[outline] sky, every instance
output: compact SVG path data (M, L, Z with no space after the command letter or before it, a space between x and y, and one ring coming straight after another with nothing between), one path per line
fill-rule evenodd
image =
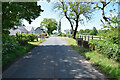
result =
M48 2L50 3L43 1L45 2L41 1L39 1L38 0L37 5L41 5L41 9L42 9L45 11L40 13L42 14L37 18L30 24L25 20L23 20L23 23L29 31L31 28L32 27L36 28L39 27L40 27L41 20L42 22L44 18L54 18L58 23L59 21L60 17L59 19L59 14L53 10L53 7L55 2ZM89 22L85 22L84 26L83 24L82 26L79 22L79 25L78 30L83 29L83 30L88 29L93 29L93 27L96 27L97 31L98 30L102 28L104 27L100 25L102 24L100 20L101 18L102 20L102 14L100 10L97 10L93 12L92 18ZM64 16L61 20L61 31L64 32L64 30L69 29L71 29L70 24L66 18ZM112 6L112 4L113 3L109 4L105 10L105 14L106 16L110 16L109 11L110 9L115 8L117 9L118 7L118 5ZM113 11L112 16L116 15L115 11L114 13Z

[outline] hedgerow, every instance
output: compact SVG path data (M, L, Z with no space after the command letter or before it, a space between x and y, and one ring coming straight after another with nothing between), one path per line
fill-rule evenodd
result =
M16 47L20 46L19 45L18 41L14 40L16 39L6 34L2 33L2 53L5 54L11 51L13 51L17 48Z
M109 58L115 59L115 60L120 62L120 45L116 44L113 43L109 41L99 40L92 40L88 43L91 45L93 45L95 50L99 53L101 53L105 55Z
M16 39L19 43L20 45L24 45L28 44L28 41L33 41L38 38L37 35L33 34L29 34L23 33L22 34L18 33L16 35Z

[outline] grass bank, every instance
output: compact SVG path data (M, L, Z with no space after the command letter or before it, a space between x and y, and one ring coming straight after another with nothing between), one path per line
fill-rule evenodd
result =
M99 54L95 51L89 51L89 50L79 46L76 44L76 40L75 40L71 38L70 38L65 39L69 42L69 45L71 45L73 49L78 51L81 55L86 57L86 60L88 60L95 66L99 69L101 70L111 78L113 78L120 79L120 63L117 62L112 59L109 59L105 56L101 54Z
M23 55L27 52L29 51L37 45L45 41L45 39L40 39L42 40L32 42L28 42L28 44L26 45L17 47L14 51L8 52L7 54L3 54L2 57L2 66L5 67L5 65L9 64L10 63L16 59L17 58Z

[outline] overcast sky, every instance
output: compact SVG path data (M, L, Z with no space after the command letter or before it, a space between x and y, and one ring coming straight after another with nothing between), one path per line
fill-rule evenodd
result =
M59 20L59 14L53 10L53 7L55 2L48 2L50 3L43 1L45 2L38 1L37 4L40 5L41 5L41 7L44 11L45 12L41 12L41 16L40 16L34 20L33 21L30 25L26 20L23 20L23 22L29 31L30 30L32 26L33 27L35 28L40 26L41 21L45 18L52 18L56 19L57 23ZM95 10L97 11L93 12L93 15L91 21L87 22L89 23L85 22L85 25L81 25L79 22L79 25L78 30L83 29L93 29L91 28L96 27L96 29L100 29L104 27L100 26L102 24L100 20L101 18L102 20L102 15L100 10ZM70 25L68 21L64 16L61 21L61 28L62 32L66 29L71 29ZM118 9L118 5L112 6L112 4L109 4L105 10L105 12L106 16L110 16L109 11L110 9L114 8ZM116 15L115 11L112 15L112 16Z

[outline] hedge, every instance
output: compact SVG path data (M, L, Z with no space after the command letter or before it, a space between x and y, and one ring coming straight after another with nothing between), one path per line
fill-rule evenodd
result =
M16 39L19 43L20 45L24 45L28 44L28 41L33 41L38 38L37 35L33 34L29 34L23 33L22 34L18 33L16 35Z
M91 40L89 43L89 45L90 49L92 45L92 49L95 49L98 53L101 53L105 55L109 58L115 59L115 60L120 62L120 45L116 44L113 44L113 43L109 41L99 40ZM93 47L94 45L94 48Z

